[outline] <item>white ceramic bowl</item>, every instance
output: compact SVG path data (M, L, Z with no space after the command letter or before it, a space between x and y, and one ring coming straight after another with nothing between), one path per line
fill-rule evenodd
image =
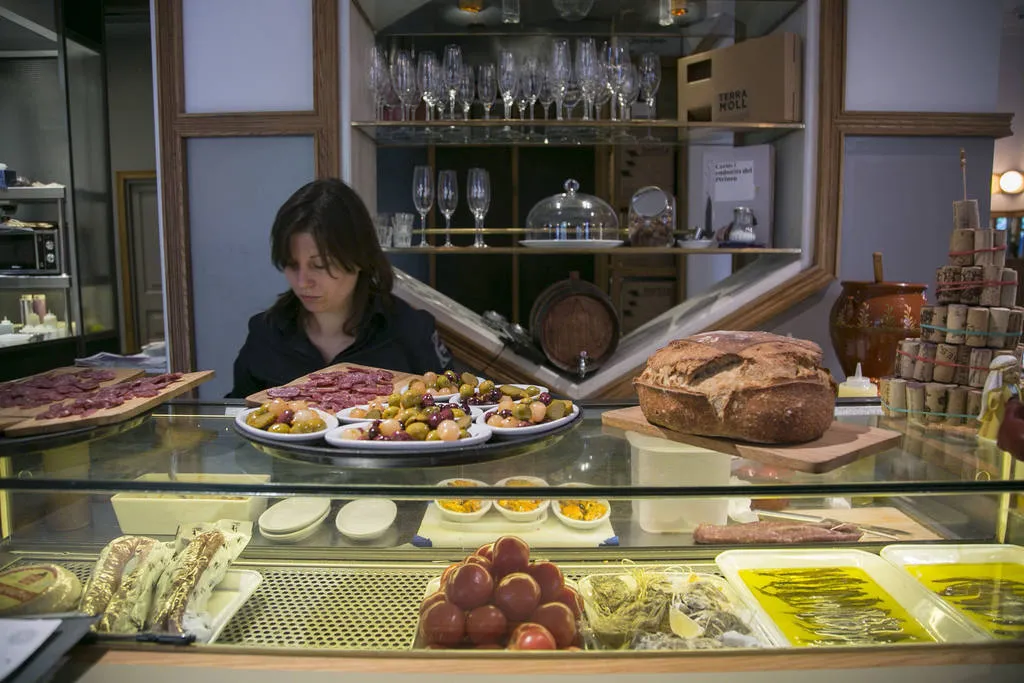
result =
M714 246L717 242L713 239L702 239L698 240L679 240L678 243L679 247L686 249L705 249Z
M605 506L606 510L605 515L593 520L578 520L567 517L561 510L560 500L554 500L552 503L552 509L555 515L562 523L571 528L583 530L587 530L595 528L604 523L610 516L611 508L609 499L594 499L585 495L585 492L581 491L581 495L566 499L595 500ZM579 483L569 483L561 486L567 488L578 488L585 489L591 485Z
M351 501L341 508L336 518L336 526L340 533L353 540L362 541L374 540L382 536L394 522L397 516L397 506L392 500L379 498L365 498Z
M317 532L329 513L329 507L321 516L308 526L293 532L281 534L268 533L261 528L260 533L264 538L274 543L287 544L292 544L300 542L312 536Z
M462 523L473 522L482 518L492 507L492 500L481 500L481 509L475 512L466 513L449 510L442 506L439 499L435 499L433 503L440 512L443 517L449 520ZM459 487L450 486L454 481L468 481L477 486L484 487L490 486L485 482L465 477L450 478L437 483L437 487L451 487L454 491L458 491ZM452 498L459 498L459 496L452 496Z
M335 416L316 408L312 408L326 424L326 428L317 432L297 434L279 434L255 428L245 422L247 416L259 408L253 408L240 412L235 419L236 425L246 433L282 442L304 442L315 441L323 438L327 432L338 427L338 420Z
M260 517L258 522L261 533L280 536L298 532L322 520L328 513L331 506L330 498L312 497L296 497L286 499L268 508Z
M528 511L518 511L508 510L500 504L499 500L505 497L496 493L495 508L509 521L522 523L535 521L543 517L550 505L550 500L541 500L540 504L536 509ZM496 482L495 487L504 487L509 491L531 491L530 487L516 487L508 486L509 480L524 480L532 482L535 486L544 487L548 486L547 482L540 478L526 475L509 477ZM528 495L509 495L508 498L528 498Z

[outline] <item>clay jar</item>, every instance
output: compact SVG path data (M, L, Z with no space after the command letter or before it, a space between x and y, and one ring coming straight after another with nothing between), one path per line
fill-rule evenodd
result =
M926 303L925 294L926 285L912 283L856 281L841 282L843 290L830 312L830 331L832 343L844 372L848 376L855 374L857 362L862 363L863 374L874 379L892 374L899 340L920 335L920 308Z

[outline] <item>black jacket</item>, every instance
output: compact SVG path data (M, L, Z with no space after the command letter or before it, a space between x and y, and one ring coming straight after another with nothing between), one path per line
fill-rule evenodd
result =
M361 322L356 340L329 363L325 363L322 356L298 322L260 313L250 318L248 336L234 363L234 383L229 398L242 398L268 388L285 384L299 377L338 363L345 362L417 374L448 369L451 364L451 356L438 335L433 316L428 312L414 309L397 297L392 297L393 305L388 308L377 298Z

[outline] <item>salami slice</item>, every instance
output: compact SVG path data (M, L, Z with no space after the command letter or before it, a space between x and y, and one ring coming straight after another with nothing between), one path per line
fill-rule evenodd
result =
M856 542L864 534L857 526L847 523L837 525L788 522L768 522L760 521L747 524L723 525L699 524L693 532L694 542L700 544L790 544L813 543Z

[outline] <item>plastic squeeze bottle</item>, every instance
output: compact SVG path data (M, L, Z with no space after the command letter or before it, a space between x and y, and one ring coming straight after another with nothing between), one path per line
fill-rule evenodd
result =
M869 378L862 376L862 370L861 363L858 362L855 375L847 377L845 381L838 386L838 394L839 398L865 397L870 398L876 398L878 395L877 387L871 382Z

